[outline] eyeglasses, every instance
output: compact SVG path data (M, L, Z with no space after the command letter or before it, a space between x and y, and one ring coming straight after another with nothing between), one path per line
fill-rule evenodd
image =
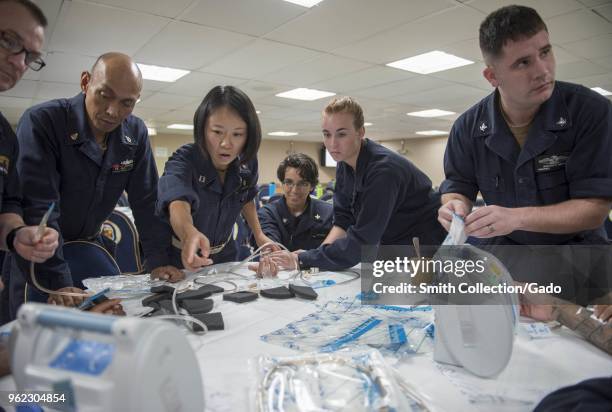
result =
M41 54L36 52L31 52L24 47L21 39L17 36L9 32L4 31L0 31L0 47L6 50L10 53L14 55L25 53L25 64L34 71L40 71L46 64L41 57Z
M282 184L286 187L284 188L291 189L296 188L301 191L306 190L310 188L310 183L305 181L300 181L296 183L290 180L286 180L282 182L284 183Z

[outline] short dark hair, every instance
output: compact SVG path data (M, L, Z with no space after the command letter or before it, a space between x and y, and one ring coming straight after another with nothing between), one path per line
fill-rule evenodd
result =
M247 140L240 158L240 163L245 164L256 156L258 150L261 142L261 126L256 111L252 102L248 96L242 91L236 87L232 86L216 86L210 90L198 107L194 115L194 141L203 151L206 156L209 156L205 142L205 129L207 120L214 111L222 107L228 107L235 111L247 125Z
M40 8L34 3L30 0L0 0L0 3L7 2L12 2L24 6L34 18L38 23L38 24L44 28L47 28L48 22L44 14Z
M526 6L510 5L501 8L489 14L481 24L479 31L479 42L481 51L486 60L489 58L495 58L500 56L504 45L509 41L517 41L531 37L543 30L548 31L546 25L535 9Z
M287 167L291 167L297 169L300 176L302 178L313 186L318 185L318 169L314 160L306 154L300 153L295 153L287 156L279 165L277 169L277 176L280 182L283 182L285 178L285 174Z

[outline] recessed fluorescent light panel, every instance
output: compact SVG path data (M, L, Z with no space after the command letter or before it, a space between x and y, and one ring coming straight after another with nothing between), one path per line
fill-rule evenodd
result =
M475 62L450 54L437 50L434 51L404 59L389 63L386 65L388 66L420 74L428 74L438 72L471 64Z
M168 129L187 130L193 130L193 125L189 124L171 124L167 126Z
M147 127L148 134L149 136L153 136L157 135L157 131L156 128L151 127Z
M184 76L190 73L190 71L159 66L142 64L139 63L138 66L142 73L143 78L148 80L152 80L164 82L174 82Z
M437 130L427 130L423 131L417 131L416 133L417 135L430 136L434 136L447 135L450 133L449 132Z
M604 96L607 96L612 95L612 92L609 91L600 87L594 87L590 89Z
M299 6L310 8L324 0L283 0L285 1L294 4L301 5Z
M275 132L271 132L267 134L270 136L279 136L283 137L299 135L298 134L297 132L289 132L281 131L277 131Z
M312 101L323 98L333 96L336 94L332 92L321 91L315 89L301 88L297 88L292 90L291 90L277 94L275 96L280 97L308 101Z
M442 110L438 109L429 109L431 110L426 110L414 112L410 112L406 114L410 116L429 118L433 117L437 117L451 115L455 114L455 112Z
M366 126L372 126L373 124L374 123L365 122L364 125L364 126L368 127Z

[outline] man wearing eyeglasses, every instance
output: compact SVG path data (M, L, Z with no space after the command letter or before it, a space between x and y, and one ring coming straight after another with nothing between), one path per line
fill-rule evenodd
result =
M310 197L310 193L318 182L318 169L313 159L302 153L288 155L279 165L277 171L277 177L282 183L284 196L278 200L267 204L259 210L258 215L262 230L267 237L282 244L291 251L313 249L319 247L331 229L333 217L333 207L329 203Z
M47 228L42 236L37 235L37 226L26 226L22 218L20 186L16 166L19 148L14 132L5 117L0 112L0 190L2 194L0 202L0 248L16 252L25 259L39 263L51 257L58 245L58 234L53 228ZM37 6L26 0L0 0L0 92L8 91L16 85L28 68L37 71L43 68L45 64L40 56L44 40L44 28L47 24L45 16Z

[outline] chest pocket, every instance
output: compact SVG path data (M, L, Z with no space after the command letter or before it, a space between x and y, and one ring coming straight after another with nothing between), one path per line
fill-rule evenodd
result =
M503 177L497 175L495 176L487 175L477 177L477 181L480 193L481 193L484 200L487 204L504 204L504 200L503 198L505 191L506 187L506 183Z
M544 204L551 204L560 202L569 199L569 187L567 178L564 168L558 170L547 172L536 173L536 179L540 201Z

